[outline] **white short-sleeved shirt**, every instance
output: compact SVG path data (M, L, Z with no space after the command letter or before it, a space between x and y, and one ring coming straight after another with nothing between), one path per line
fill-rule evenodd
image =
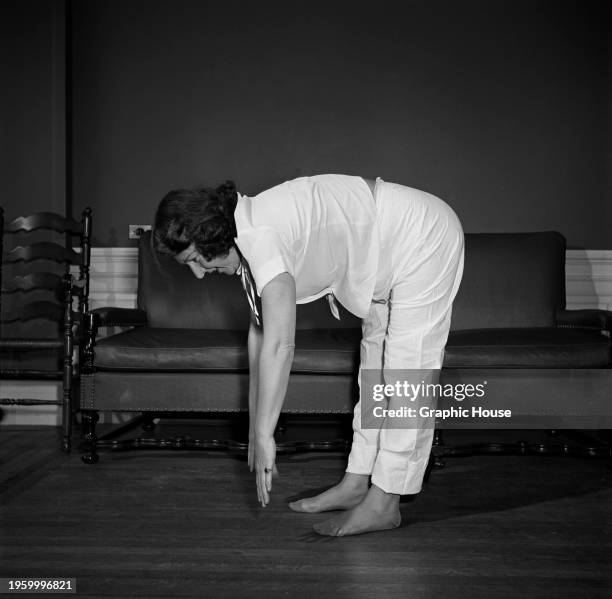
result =
M288 272L295 279L297 303L307 303L331 293L351 312L362 319L368 314L376 282L379 253L376 205L368 184L361 177L331 174L304 177L285 182L253 197L239 195L235 213L237 233L236 244L248 262L259 294L268 282L281 273Z

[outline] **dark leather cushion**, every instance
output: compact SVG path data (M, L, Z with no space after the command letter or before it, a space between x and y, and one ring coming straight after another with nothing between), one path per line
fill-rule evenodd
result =
M151 247L150 231L140 237L139 246L139 256L138 307L146 311L148 325L152 327L169 328L246 330L249 324L250 316L248 303L239 277L220 274L210 274L199 280L195 278L187 266L180 265L169 255L158 255Z
M555 310L565 307L565 238L558 232L538 232L534 233L482 234L468 234L465 238L465 265L463 278L453 308L451 329L458 330L479 328L518 327L552 327L555 322Z
M554 232L512 234L467 234L464 276L453 307L452 330L460 330L481 327L545 327L554 325L555 312L565 307L565 240L561 234ZM187 267L176 263L170 256L158 256L151 248L150 232L146 232L139 241L139 258L138 307L146 311L149 326L165 328L242 330L247 328L250 316L245 294L238 277L215 274L207 275L201 280L196 279ZM360 321L341 307L341 321L332 318L325 299L297 307L297 329L355 328L360 326Z
M604 367L610 364L611 348L610 339L596 332L559 328L526 328L506 329L477 329L465 331L454 331L450 333L445 353L444 366L448 368L471 367L519 368L591 368Z
M604 367L610 363L610 340L596 332L549 328L529 329L484 329L450 332L444 363L445 367L553 368ZM231 330L194 330L151 328L139 328L102 339L96 346L96 367L107 370L172 371L248 371L247 332ZM357 372L361 329L350 329L326 329L300 330L296 332L296 347L292 372L341 374Z
M156 328L145 327L132 330L102 339L95 345L96 368L108 370L129 370L152 371L160 370L185 371L248 371L247 331L205 329L199 330ZM296 335L296 347L292 371L306 373L353 373L357 369L361 329L336 329L316 330L297 330Z
M179 264L170 256L157 254L151 247L150 232L146 231L139 240L139 260L138 307L146 312L148 326L161 328L246 330L249 326L250 314L248 303L239 277L220 274L210 274L199 280L195 278L188 267ZM361 326L361 320L339 305L341 321L332 316L325 297L314 302L297 306L296 329L356 328Z

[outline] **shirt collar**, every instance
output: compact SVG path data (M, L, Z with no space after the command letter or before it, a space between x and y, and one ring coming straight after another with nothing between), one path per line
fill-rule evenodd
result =
M234 212L234 216L237 234L234 240L236 247L240 250L239 240L241 231L244 231L252 226L250 217L251 207L251 198L238 192L237 193L237 204ZM243 270L242 260L245 258L241 255L241 263L236 273L237 275L241 275Z
M240 235L240 232L252 227L250 214L251 210L251 200L248 196L237 193L238 199L234 213L237 235Z

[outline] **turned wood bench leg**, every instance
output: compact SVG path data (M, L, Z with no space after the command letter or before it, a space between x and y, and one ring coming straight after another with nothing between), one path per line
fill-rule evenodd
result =
M435 429L432 443L432 447L429 458L424 477L424 482L428 482L429 479L434 468L442 468L445 466L445 462L442 458L444 451L444 443L441 430Z
M142 421L141 428L146 432L150 432L154 431L156 427L156 423L154 421L155 416L153 414L145 413L142 416Z
M97 437L95 428L99 418L98 411L87 410L82 412L83 424L85 428L84 440L88 453L81 456L82 461L87 464L96 464L99 460L99 456L97 453Z

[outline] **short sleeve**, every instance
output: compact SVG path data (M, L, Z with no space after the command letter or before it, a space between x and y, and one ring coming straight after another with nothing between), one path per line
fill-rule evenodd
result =
M259 296L264 288L273 278L286 271L294 277L294 260L289 251L286 244L276 230L271 227L255 227L245 231L241 231L239 236L236 240L238 247L247 261L253 276Z

